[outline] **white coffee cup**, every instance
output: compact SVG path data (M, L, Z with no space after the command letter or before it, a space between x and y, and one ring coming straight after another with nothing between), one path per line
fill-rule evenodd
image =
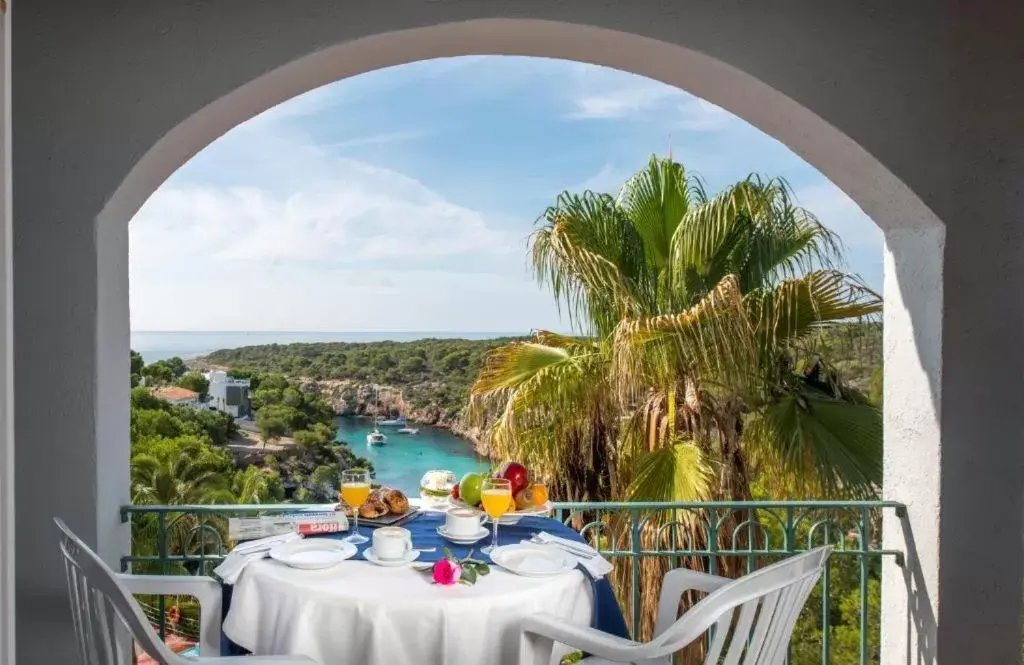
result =
M475 536L480 532L481 527L482 513L478 511L468 508L455 507L448 510L446 514L446 530L449 535L470 537Z
M401 527L381 527L374 531L372 537L373 550L379 560L395 561L405 559L412 549L411 534L409 530Z

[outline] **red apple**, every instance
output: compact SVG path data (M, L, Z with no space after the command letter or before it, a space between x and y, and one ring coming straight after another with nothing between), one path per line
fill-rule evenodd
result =
M455 500L459 500L460 496L460 486L458 482L452 487L451 494L451 498Z
M511 490L513 495L528 487L529 483L529 479L527 469L521 464L514 462L510 462L505 464L499 472L498 477L506 479L510 482Z

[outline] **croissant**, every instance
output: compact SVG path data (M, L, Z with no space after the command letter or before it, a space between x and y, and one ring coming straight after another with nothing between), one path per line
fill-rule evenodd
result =
M388 507L391 514L404 514L409 508L409 501L406 495L400 491L395 489L389 489L384 492L382 498L384 502Z
M367 519L372 519L380 517L388 513L388 507L383 501L370 497L359 509L359 517Z

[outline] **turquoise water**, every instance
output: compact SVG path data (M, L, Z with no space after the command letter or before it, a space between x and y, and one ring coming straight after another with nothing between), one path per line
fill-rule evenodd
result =
M414 496L419 495L419 482L424 472L433 469L447 469L453 471L459 479L469 471L486 471L489 467L487 460L477 456L471 444L444 429L420 425L411 425L420 429L417 435L397 434L397 428L382 427L381 431L388 436L387 445L370 447L366 443L366 436L372 429L372 419L359 417L338 417L335 422L338 427L337 440L347 443L355 454L368 459L373 463L376 474L375 482L395 488Z

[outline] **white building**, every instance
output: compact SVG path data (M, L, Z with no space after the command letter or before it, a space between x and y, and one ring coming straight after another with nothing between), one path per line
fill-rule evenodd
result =
M250 379L237 379L229 377L226 372L219 370L214 370L206 373L205 375L210 384L208 392L209 396L208 405L218 410L229 414L236 418L250 416L251 408L249 396L250 384Z

